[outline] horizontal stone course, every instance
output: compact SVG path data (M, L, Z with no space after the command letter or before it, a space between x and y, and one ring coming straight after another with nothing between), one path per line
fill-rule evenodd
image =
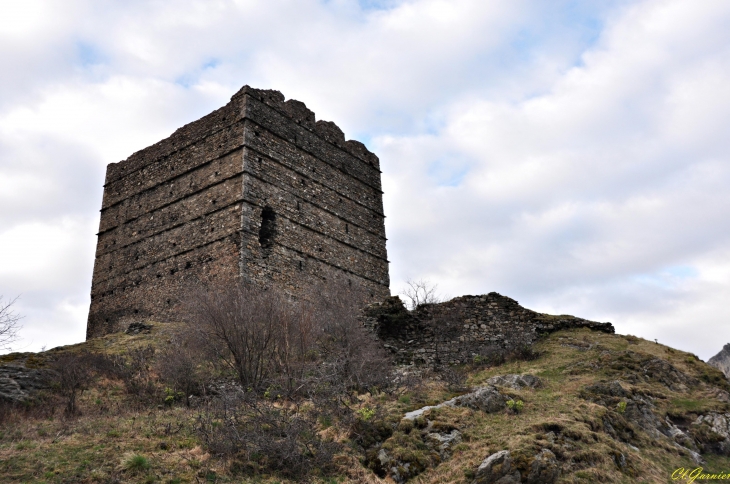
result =
M222 237L237 233L240 229L240 220L238 207L233 205L197 218L177 226L169 230L141 239L137 242L124 247L119 250L101 255L96 260L94 271L94 280L100 282L119 275L207 244Z
M87 337L93 337L121 330L131 322L148 319L161 320L181 320L181 298L185 293L185 289L202 280L224 280L233 278L238 271L240 241L231 236L227 236L191 250L97 283L92 287L92 308L87 329Z
M133 154L126 160L108 165L105 184L107 186L111 183L117 181L164 159L186 148L192 144L227 129L241 119L241 99L230 102L225 106L205 116L178 129L169 137Z
M248 163L244 172L262 181L279 187L288 193L292 203L291 210L297 210L296 202L305 202L326 211L329 215L361 228L381 239L385 238L383 227L382 217L377 208L375 210L334 190L327 184L322 184L327 180L314 180L306 174L291 169L265 156L255 156L255 162Z
M386 260L386 254L383 238L362 229L348 221L334 215L314 204L302 201L277 184L269 183L256 179L249 179L245 201L254 206L260 202L270 207L284 220L311 230L317 233L323 233L334 242L351 246L355 250L364 252L379 259ZM243 227L253 231L258 228L258 220L254 219Z
M238 175L194 194L190 196L136 218L124 224L99 234L98 244L101 248L97 257L106 255L182 225L240 202L242 190L242 177Z
M224 156L241 148L244 126L244 122L239 122L226 129L216 133L198 143L190 145L168 156L147 164L145 167L133 172L128 175L110 183L105 186L102 210L121 202L125 199L173 179L201 165Z
M341 197L345 197L365 207L378 216L382 218L382 193L377 189L356 180L351 180L348 175L326 163L320 161L308 153L289 143L282 143L281 140L263 131L256 131L256 127L249 126L246 130L245 137L246 146L259 154L269 158L288 168L299 175L296 180L300 183L303 178L305 183L314 181L317 185L326 187L336 193ZM258 161L254 155L254 160Z
M196 193L241 174L243 150L239 149L220 158L212 160L178 176L160 183L142 192L132 195L121 202L106 209L101 219L100 233L104 233L141 217L152 214L156 211L195 195Z

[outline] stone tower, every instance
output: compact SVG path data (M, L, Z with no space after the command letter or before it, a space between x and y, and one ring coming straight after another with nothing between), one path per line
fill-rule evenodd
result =
M316 281L356 281L378 299L390 295L379 160L358 141L345 141L343 133L333 122L315 121L315 115L301 101L285 100L279 91L253 89L245 86L223 107L177 130L168 138L107 167L87 327L87 339L113 332L136 320L147 319L162 321L180 320L180 292L190 281L232 281L239 276L258 283L276 284L293 293Z

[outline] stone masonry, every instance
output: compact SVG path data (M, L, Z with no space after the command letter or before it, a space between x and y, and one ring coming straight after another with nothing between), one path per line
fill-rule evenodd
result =
M107 166L87 329L87 339L120 330L131 322L143 320L171 321L181 319L180 295L189 284L197 282L227 282L240 276L255 283L276 284L294 294L316 281L336 280L346 284L355 282L368 290L373 298L381 299L390 293L379 161L363 144L353 140L346 141L343 133L333 122L315 121L315 115L301 101L286 100L280 92L244 87L223 107L175 131L170 137L131 155L127 160Z
M488 355L494 352L514 351L531 345L543 334L563 329L583 327L608 333L615 333L611 323L599 323L567 315L555 316L539 313L523 308L514 300L494 292L480 296L462 296L440 304L425 304L409 312L397 296L388 297L381 303L372 304L363 311L363 325L374 333L395 356L398 362L404 364L455 364L471 362L475 357Z

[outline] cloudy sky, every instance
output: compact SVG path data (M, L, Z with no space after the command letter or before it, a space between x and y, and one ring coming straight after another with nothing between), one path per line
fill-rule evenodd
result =
M447 296L497 291L532 309L613 322L619 332L643 336L710 358L730 339L730 2L723 0L562 0L192 0L160 1L66 0L0 0L0 295L19 298L15 309L26 317L17 350L31 351L84 340L105 166L171 134L177 128L225 104L242 85L275 89L306 103L321 119L336 121L350 139L361 140L381 158L393 294L399 292L407 279L430 279Z

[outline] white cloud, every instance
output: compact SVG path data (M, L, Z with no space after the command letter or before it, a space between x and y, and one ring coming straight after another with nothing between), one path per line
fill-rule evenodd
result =
M420 0L377 2L299 0L144 2L28 2L0 2L0 61L6 67L0 85L0 249L0 288L7 296L22 292L28 339L31 334L78 334L84 323L104 167L166 136L174 130L222 105L243 84L276 89L307 104L322 119L335 120L349 136L365 140L382 159L393 292L409 277L430 277L451 295L496 290L530 307L614 321L619 330L674 341L706 358L722 346L702 334L717 333L726 314L722 296L730 290L730 271L725 252L730 234L727 218L730 144L723 133L730 120L730 8L725 1L619 0L604 3L460 0Z

